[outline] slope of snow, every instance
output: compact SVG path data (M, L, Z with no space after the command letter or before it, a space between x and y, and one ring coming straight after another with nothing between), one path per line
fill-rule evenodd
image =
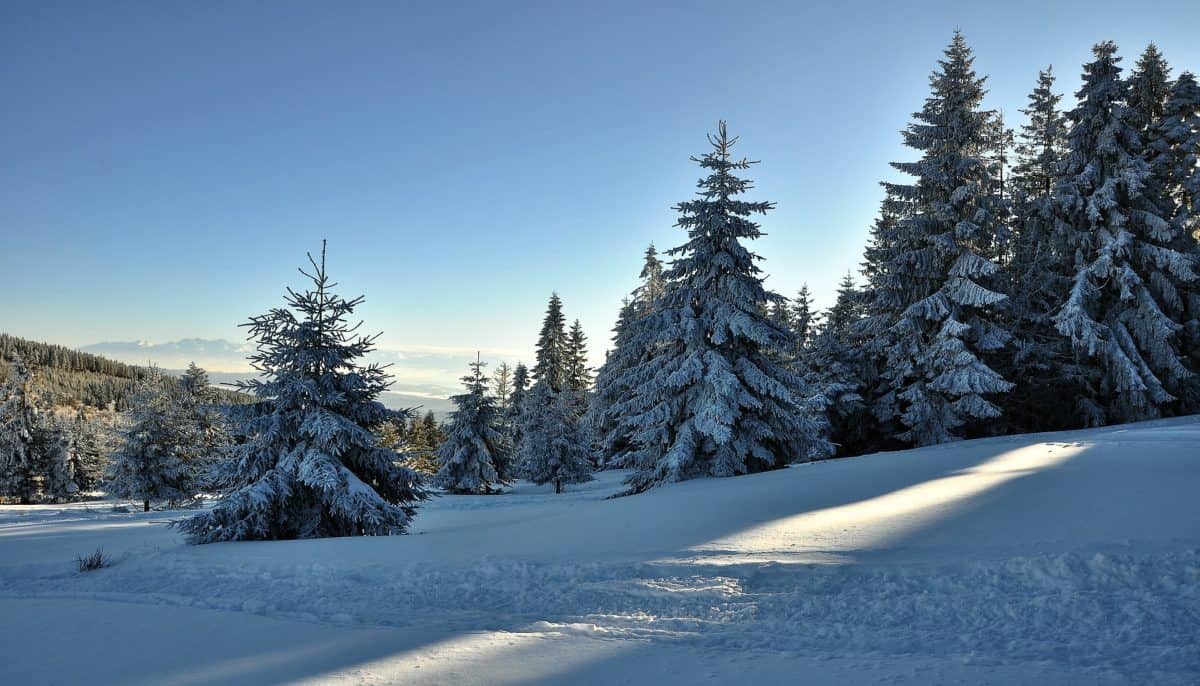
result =
M561 496L524 483L505 496L443 496L423 508L410 537L185 546L165 522L185 513L116 513L108 505L0 508L0 671L16 683L86 680L103 683L279 683L303 680L367 683L673 683L746 681L762 683L924 683L954 680L1002 683L1197 683L1200 674L1200 417L1084 431L998 438L804 465L768 474L676 484L637 496L612 499L624 474L610 472ZM117 561L111 568L81 575L73 559L100 546ZM58 659L63 642L87 661Z

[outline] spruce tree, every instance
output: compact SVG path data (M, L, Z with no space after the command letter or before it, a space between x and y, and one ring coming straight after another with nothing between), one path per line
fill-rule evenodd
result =
M622 383L623 375L643 359L642 351L629 341L632 323L640 314L634 302L627 298L624 301L613 329L612 347L608 352L604 363L597 372L585 422L595 437L597 457L600 467L619 467L618 456L624 454L630 447L629 437L619 430L621 426L620 418L614 409L629 391Z
M72 480L81 494L95 490L100 486L107 463L105 454L101 446L97 428L94 422L88 420L82 409L77 412L70 434L70 446L69 469Z
M1193 264L1200 260L1200 147L1200 87L1192 73L1184 72L1176 81L1162 118L1153 125L1147 147L1154 184L1154 190L1164 217L1172 224L1171 244L1180 252L1193 255ZM1180 288L1181 320L1184 325L1183 351L1191 369L1200 371L1200 279L1195 279ZM1186 412L1200 411L1200 390L1197 386L1198 377L1194 377L1181 398Z
M500 429L501 419L495 398L489 394L489 382L483 371L484 364L478 359L469 365L472 371L461 379L467 392L451 397L457 408L451 415L447 431L448 436L438 450L439 469L433 481L434 485L452 493L461 494L484 494L493 492L493 487L503 481L500 475L505 470L496 467L507 463L506 449Z
M1102 42L1093 47L1094 61L1084 66L1084 84L1077 93L1078 104L1070 114L1069 152L1055 196L1055 230L1061 253L1072 257L1073 277L1065 303L1055 315L1055 324L1080 355L1098 360L1103 370L1100 401L1113 421L1129 421L1159 416L1169 409L1183 385L1193 374L1181 356L1180 293L1197 278L1193 257L1177 249L1171 224L1159 214L1147 163L1139 155L1141 144L1138 132L1127 120L1127 91L1113 42Z
M1143 52L1132 71L1129 79L1126 102L1127 112L1126 123L1140 135L1144 135L1163 115L1171 92L1170 67L1154 43L1150 43Z
M658 255L655 245L651 243L645 252L643 268L640 273L641 283L634 293L634 299L644 311L650 310L664 293L666 288L666 282L664 274L664 266Z
M79 489L70 481L68 461L68 438L47 397L38 396L34 391L31 373L20 354L14 352L5 384L0 389L0 496L13 498L22 504L61 499L72 495Z
M562 492L565 484L581 483L592 480L592 457L590 449L590 438L578 414L571 390L555 393L547 381L540 380L532 388L527 399L522 422L523 437L517 458L522 477L538 485L554 483L556 494Z
M802 360L806 383L812 391L811 401L821 416L828 433L827 437L843 455L861 450L868 438L862 431L867 427L862 416L864 410L860 374L861 359L859 350L853 347L851 332L860 319L860 294L851 275L847 274L840 284L835 304L828 309L806 346Z
M410 524L418 503L427 496L417 472L396 464L394 451L378 446L374 431L395 415L377 400L389 384L384 369L375 363L365 367L359 360L373 349L374 337L357 334L358 325L347 322L363 298L344 299L334 293L326 271L324 245L319 263L309 255L312 271L299 270L313 285L302 293L289 289L285 305L251 319L247 325L258 347L250 362L262 375L240 385L260 400L243 418L241 433L247 440L236 446L221 469L234 486L213 508L179 524L192 543L238 540L266 540L342 536L403 534Z
M1072 272L1053 242L1055 203L1054 191L1066 151L1067 119L1058 107L1062 96L1054 92L1054 78L1050 69L1041 71L1024 112L1028 121L1021 127L1016 148L1018 157L1013 179L1016 190L1013 252L1005 271L1009 299L1007 313L1014 338L1002 372L1008 377L1021 381L1003 400L1009 430L1027 432L1103 424L1104 410L1095 402L1097 375L1090 365L1079 364L1066 341L1056 330L1052 316L1065 300Z
M149 512L152 503L166 500L171 507L192 500L200 490L194 465L195 451L199 436L178 395L159 370L154 370L141 384L132 404L130 421L121 446L115 453L105 477L105 489L110 495L142 502L144 511Z
M190 422L195 441L191 451L189 468L195 473L195 479L203 489L214 484L211 472L221 463L231 442L224 416L217 406L218 399L214 389L210 386L207 372L192 361L180 380L179 399L184 421Z
M925 445L959 439L965 430L981 431L986 420L998 419L1002 410L987 397L1007 392L1013 387L984 360L1009 340L996 309L1007 297L994 289L997 273L997 238L1006 229L999 223L1003 209L995 192L995 169L987 159L995 115L979 108L985 91L973 68L973 54L957 31L931 79L932 94L904 133L905 144L923 154L919 161L892 165L915 179L913 184L889 184L890 191L910 206L909 214L897 221L895 251L888 266L893 310L897 319L886 355L886 374L899 402L900 420L905 428L897 437L908 444Z
M527 367L519 361L513 371L512 388L505 416L506 440L511 455L515 455L519 448L521 441L520 420L527 397L529 386L529 377Z
M788 323L795 339L795 344L798 352L806 346L810 337L813 320L811 293L807 284L803 284L793 302Z
M592 371L588 366L586 338L579 320L577 318L573 323L567 338L566 371L565 375L566 389L579 393L587 391L592 386Z
M630 389L629 397L614 408L635 446L630 455L635 472L628 481L631 492L642 491L658 483L704 476L729 476L779 467L812 456L814 448L825 446L815 422L807 415L799 393L804 381L772 359L769 352L794 346L791 334L762 316L760 308L770 300L756 263L760 258L740 243L763 235L752 216L766 213L773 204L736 199L752 185L735 174L750 167L750 161L733 159L725 122L720 123L717 135L708 137L714 150L695 160L708 173L699 183L699 198L676 205L679 226L689 234L686 243L668 252L676 258L666 276L668 285L656 311L636 321L631 343L651 352L650 358L622 375L621 384Z
M569 351L561 300L556 292L550 298L546 314L537 344L535 365L532 371L533 380L546 382L555 394L567 387L568 359Z

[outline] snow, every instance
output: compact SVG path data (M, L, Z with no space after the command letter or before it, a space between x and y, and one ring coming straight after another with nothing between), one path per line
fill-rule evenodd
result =
M1200 678L1200 416L1083 431L986 439L810 464L758 475L671 484L640 495L611 499L628 472L606 472L561 494L523 482L503 496L441 496L422 507L409 536L188 546L164 523L184 512L113 512L110 504L0 507L0 679L7 683L559 683L971 683L1186 684ZM79 574L73 560L100 547L116 561L111 568Z

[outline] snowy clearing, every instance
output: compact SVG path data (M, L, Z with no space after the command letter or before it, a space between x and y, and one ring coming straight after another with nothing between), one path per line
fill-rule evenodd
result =
M411 536L188 546L164 523L185 513L116 513L106 504L0 508L0 681L7 683L447 683L800 683L1196 683L1200 678L1200 417L1082 431L996 438L811 464L756 476L682 483L615 500L623 473L609 472L560 496L525 483L503 496L445 496L422 508ZM100 547L115 560L113 567L77 573L74 558Z

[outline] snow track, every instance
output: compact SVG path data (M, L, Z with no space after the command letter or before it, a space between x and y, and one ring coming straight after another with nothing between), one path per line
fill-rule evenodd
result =
M415 535L397 538L185 546L162 523L170 514L112 513L100 508L9 508L0 517L0 598L71 599L217 611L359 631L376 628L442 636L541 636L533 645L552 651L594 639L613 644L595 651L665 651L661 655L703 654L709 665L720 656L759 655L761 660L849 660L848 669L874 661L892 665L967 665L975 675L1019 675L1082 683L1195 683L1200 675L1200 523L1200 421L1185 419L1066 435L1011 437L817 464L751 477L683 483L631 498L604 499L619 488L620 474L603 474L601 480L559 498L525 484L508 496L442 497L423 510ZM73 556L100 545L119 560L112 568L81 575L72 569ZM894 677L920 684L928 674L919 670Z

